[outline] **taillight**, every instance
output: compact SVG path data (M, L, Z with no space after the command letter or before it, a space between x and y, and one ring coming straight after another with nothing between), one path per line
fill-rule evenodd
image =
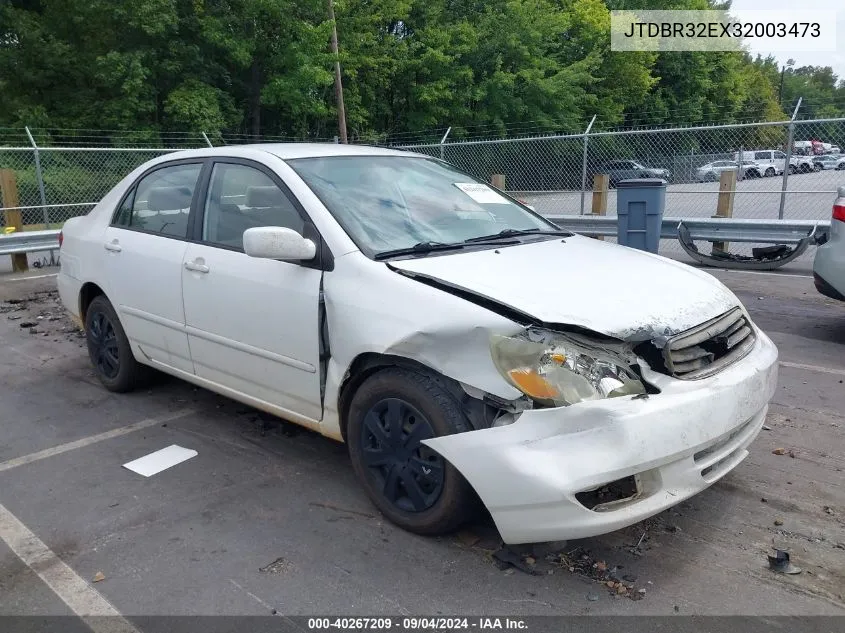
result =
M63 233L61 230L58 235L58 239L59 247L61 248L63 241Z
M833 208L832 217L833 219L845 222L845 202L842 204L834 204Z

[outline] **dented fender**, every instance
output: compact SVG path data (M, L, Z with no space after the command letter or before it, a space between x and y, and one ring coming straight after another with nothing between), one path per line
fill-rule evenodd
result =
M324 297L328 323L330 350L326 375L324 418L325 433L339 437L340 422L338 408L339 392L350 366L359 355L372 353L402 357L422 364L460 383L508 401L521 398L523 394L504 380L493 363L490 351L490 334L513 335L525 329L523 325L490 310L438 289L427 286L391 270L385 265L375 265L360 253L354 252L343 256L343 263L324 275Z

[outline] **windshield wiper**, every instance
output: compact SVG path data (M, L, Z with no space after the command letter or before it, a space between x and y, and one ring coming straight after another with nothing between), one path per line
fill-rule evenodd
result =
M427 242L421 242L409 247L389 250L380 252L374 255L374 259L381 260L396 256L406 255L423 254L437 251L454 250L459 250L464 248L466 244L460 243L451 243L433 242L429 241Z
M464 240L464 243L482 242L504 238L516 237L526 235L542 235L565 236L573 236L571 232L563 230L527 229L515 229L509 228L503 230L496 234L475 237Z

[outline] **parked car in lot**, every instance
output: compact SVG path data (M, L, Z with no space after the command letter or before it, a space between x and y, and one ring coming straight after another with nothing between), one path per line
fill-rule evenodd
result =
M726 171L739 171L739 179L755 178L762 177L765 168L752 161L744 161L740 172L736 161L723 160L709 163L701 167L696 170L696 178L699 182L716 181L720 180L721 174Z
M737 162L726 160L720 160L707 163L696 170L696 178L698 182L714 181L718 181L724 171L737 171Z
M814 167L815 171L830 170L838 169L838 160L836 157L829 155L823 155L821 156L817 156L813 158Z
M813 270L815 287L822 294L841 301L845 301L845 186L838 188L838 194L833 206L829 236L826 242L817 247L814 262Z
M836 161L836 167L834 167L838 170L845 170L845 156L839 156Z
M809 156L793 155L790 159L790 173L794 174L797 173L808 173L814 171L815 167L813 162L813 158Z
M629 160L618 160L616 161L610 161L599 165L596 170L596 173L607 174L610 186L615 187L620 181L628 179L645 178L660 178L669 181L671 178L671 173L668 169L647 167L635 161Z
M742 160L753 162L760 166L762 176L771 177L783 173L786 163L786 154L779 150L756 150L752 151L742 151ZM735 161L740 159L739 152L734 156Z
M141 384L152 367L347 443L353 470L373 503L394 523L422 535L449 532L471 516L477 495L489 510L507 544L595 536L637 522L702 491L741 463L762 426L777 380L777 349L732 292L712 276L673 260L564 231L501 192L439 160L403 151L335 144L270 144L182 151L155 158L131 172L85 216L66 221L61 234L58 286L63 304L85 329L88 353L99 381L110 391L126 392ZM621 270L637 283L620 283Z

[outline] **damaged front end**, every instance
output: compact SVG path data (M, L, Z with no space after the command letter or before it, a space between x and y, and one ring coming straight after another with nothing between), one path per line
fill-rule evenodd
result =
M516 336L492 335L491 340L491 353L495 365L505 379L540 406L553 407L564 406L597 399L647 393L645 386L633 369L637 360L630 346L620 342L590 338L582 334L566 333L531 326Z
M777 348L748 320L743 310L738 308L682 333L661 332L647 341L622 341L576 328L528 326L515 335L491 334L490 351L494 365L507 383L521 392L524 397L502 406L489 428L424 441L458 469L480 495L507 544L589 537L622 528L663 510L703 490L739 464L748 454L747 447L759 432L777 381ZM641 352L647 348L653 358L649 362Z

